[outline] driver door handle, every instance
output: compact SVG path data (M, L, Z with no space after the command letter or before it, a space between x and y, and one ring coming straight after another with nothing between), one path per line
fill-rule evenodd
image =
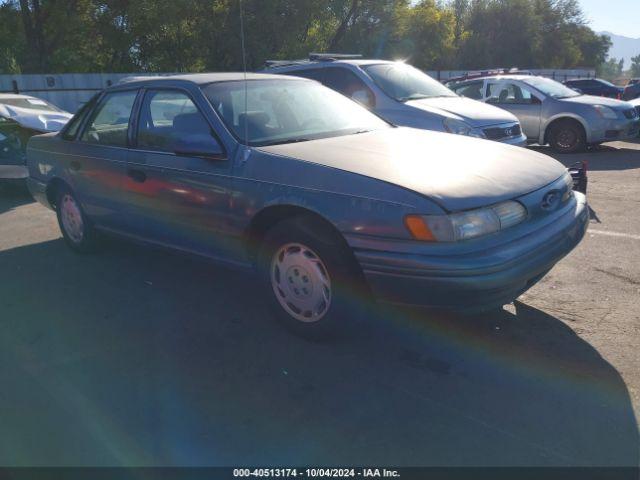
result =
M145 182L147 177L145 172L141 170L133 169L128 169L127 174L128 176L136 182L141 183Z

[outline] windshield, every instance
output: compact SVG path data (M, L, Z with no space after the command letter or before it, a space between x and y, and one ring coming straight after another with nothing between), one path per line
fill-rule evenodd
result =
M457 95L440 83L419 70L409 65L402 63L370 64L362 67L365 71L373 80L386 94L395 99L402 102L415 99L439 97L454 97Z
M276 80L251 80L246 82L247 100L245 112L245 81L217 82L203 87L204 93L226 125L243 144L246 132L250 146L261 146L296 142L351 134L391 127L386 123L355 102L315 82L283 78Z
M9 98L0 98L0 104L12 106L24 109L42 110L49 111L61 112L61 110L43 100L35 98L29 97L13 97Z
M549 97L556 98L556 99L574 97L581 95L581 94L570 88L554 80L542 77L529 77L522 80L526 84L530 85Z

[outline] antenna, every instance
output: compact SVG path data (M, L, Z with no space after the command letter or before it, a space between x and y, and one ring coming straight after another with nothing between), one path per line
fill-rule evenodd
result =
M239 4L240 24L241 44L243 68L244 84L244 115L245 119L244 124L244 133L245 147L244 160L248 159L249 149L248 126L248 94L247 73L247 69L245 45L244 23L243 0L238 0Z

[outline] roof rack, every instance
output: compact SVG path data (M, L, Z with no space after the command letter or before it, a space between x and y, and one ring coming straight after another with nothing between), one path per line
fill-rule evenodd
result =
M514 67L509 69L505 68L499 68L481 71L470 71L458 76L452 77L446 80L446 84L453 83L462 82L462 81L480 78L497 75L513 74L526 75L532 75L532 73L526 70L520 70L516 67Z
M356 59L360 59L364 57L360 54L351 54L329 53L310 53L308 57L310 61L330 61L339 60Z

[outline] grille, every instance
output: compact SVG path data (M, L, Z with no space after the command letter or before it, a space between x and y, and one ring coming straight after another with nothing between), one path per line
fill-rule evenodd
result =
M635 107L637 108L626 110L625 109L624 114L627 119L632 119L637 118L640 113L640 109L639 107Z
M507 127L499 127L487 128L483 130L486 137L491 140L496 140L504 138L511 137L519 136L521 133L521 128L519 124Z
M637 116L640 117L640 105L635 107L636 113Z

